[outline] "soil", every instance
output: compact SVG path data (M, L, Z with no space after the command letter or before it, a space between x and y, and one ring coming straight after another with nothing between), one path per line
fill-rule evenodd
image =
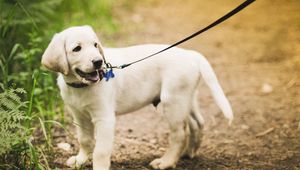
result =
M202 82L199 88L199 104L202 109L202 113L206 121L205 125L203 142L198 156L192 159L180 159L175 170L224 169L300 169L300 50L300 0L265 0L255 2L240 13L218 26L182 45L180 47L196 50L204 54L212 65L218 77L219 81L232 105L235 116L233 123L230 127L213 100L206 85ZM123 46L147 43L157 43L170 44L207 25L238 5L242 1L230 1L216 0L210 1L196 0L150 0L133 2L128 0L121 0L116 2L115 10L115 17L119 22L121 29L116 35L102 35L99 29L99 34L104 44L109 44L115 46ZM112 170L148 170L152 168L148 165L154 158L161 157L168 145L167 138L169 131L160 107L156 108L149 106L132 114L128 114L117 118L115 145L112 157ZM77 140L65 132L55 139L55 143L67 141L73 147L67 152L55 147L56 153L52 166L66 170L65 162L68 157L76 153L78 146ZM81 169L92 169L91 161ZM74 126L70 125L69 129L73 133ZM67 115L70 123L71 118Z

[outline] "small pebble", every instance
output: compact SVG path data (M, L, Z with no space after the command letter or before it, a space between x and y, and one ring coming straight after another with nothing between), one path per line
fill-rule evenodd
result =
M245 130L248 130L249 128L249 126L244 124L240 126L242 127L241 128Z
M63 150L68 151L71 149L71 145L68 143L60 142L62 143L58 143L57 146L59 148Z
M265 94L268 94L272 92L273 91L273 87L269 84L268 83L264 83L261 88L261 92Z
M289 125L288 124L284 124L283 127L284 128L289 128Z
M155 139L151 139L149 142L153 144L156 144L157 142L157 140Z
M159 151L164 152L165 150L166 149L161 147L160 146Z

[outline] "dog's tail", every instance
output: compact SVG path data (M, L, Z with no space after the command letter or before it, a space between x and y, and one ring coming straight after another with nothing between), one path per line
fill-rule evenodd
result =
M211 66L205 58L204 56L200 55L200 71L205 82L208 86L209 87L213 97L219 107L222 111L225 117L229 120L229 123L230 125L233 119L233 112L229 102L226 97L221 87L213 70Z

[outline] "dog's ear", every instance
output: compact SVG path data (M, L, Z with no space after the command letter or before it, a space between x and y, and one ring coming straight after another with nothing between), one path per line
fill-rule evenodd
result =
M52 71L59 72L60 72L66 75L69 73L69 66L66 54L65 45L65 37L62 32L57 34L55 34L47 48L44 53L42 57L41 63L48 69Z

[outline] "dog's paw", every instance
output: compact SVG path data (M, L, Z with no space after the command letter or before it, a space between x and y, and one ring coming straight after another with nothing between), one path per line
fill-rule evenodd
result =
M79 168L85 163L87 159L77 156L73 156L69 158L66 163L67 165L68 166L72 168Z
M185 158L190 158L190 159L194 158L197 154L197 150L194 148L188 148L184 153L183 155L182 153L182 157Z
M173 161L169 159L167 159L163 157L161 158L160 158L153 160L150 164L151 167L155 169L159 169L162 170L170 168L175 168L176 166L176 161Z
M196 145L192 143L190 143L190 144L183 153L181 157L188 158L192 159L193 158L197 155L198 155L199 151L199 148L200 144L199 143Z

